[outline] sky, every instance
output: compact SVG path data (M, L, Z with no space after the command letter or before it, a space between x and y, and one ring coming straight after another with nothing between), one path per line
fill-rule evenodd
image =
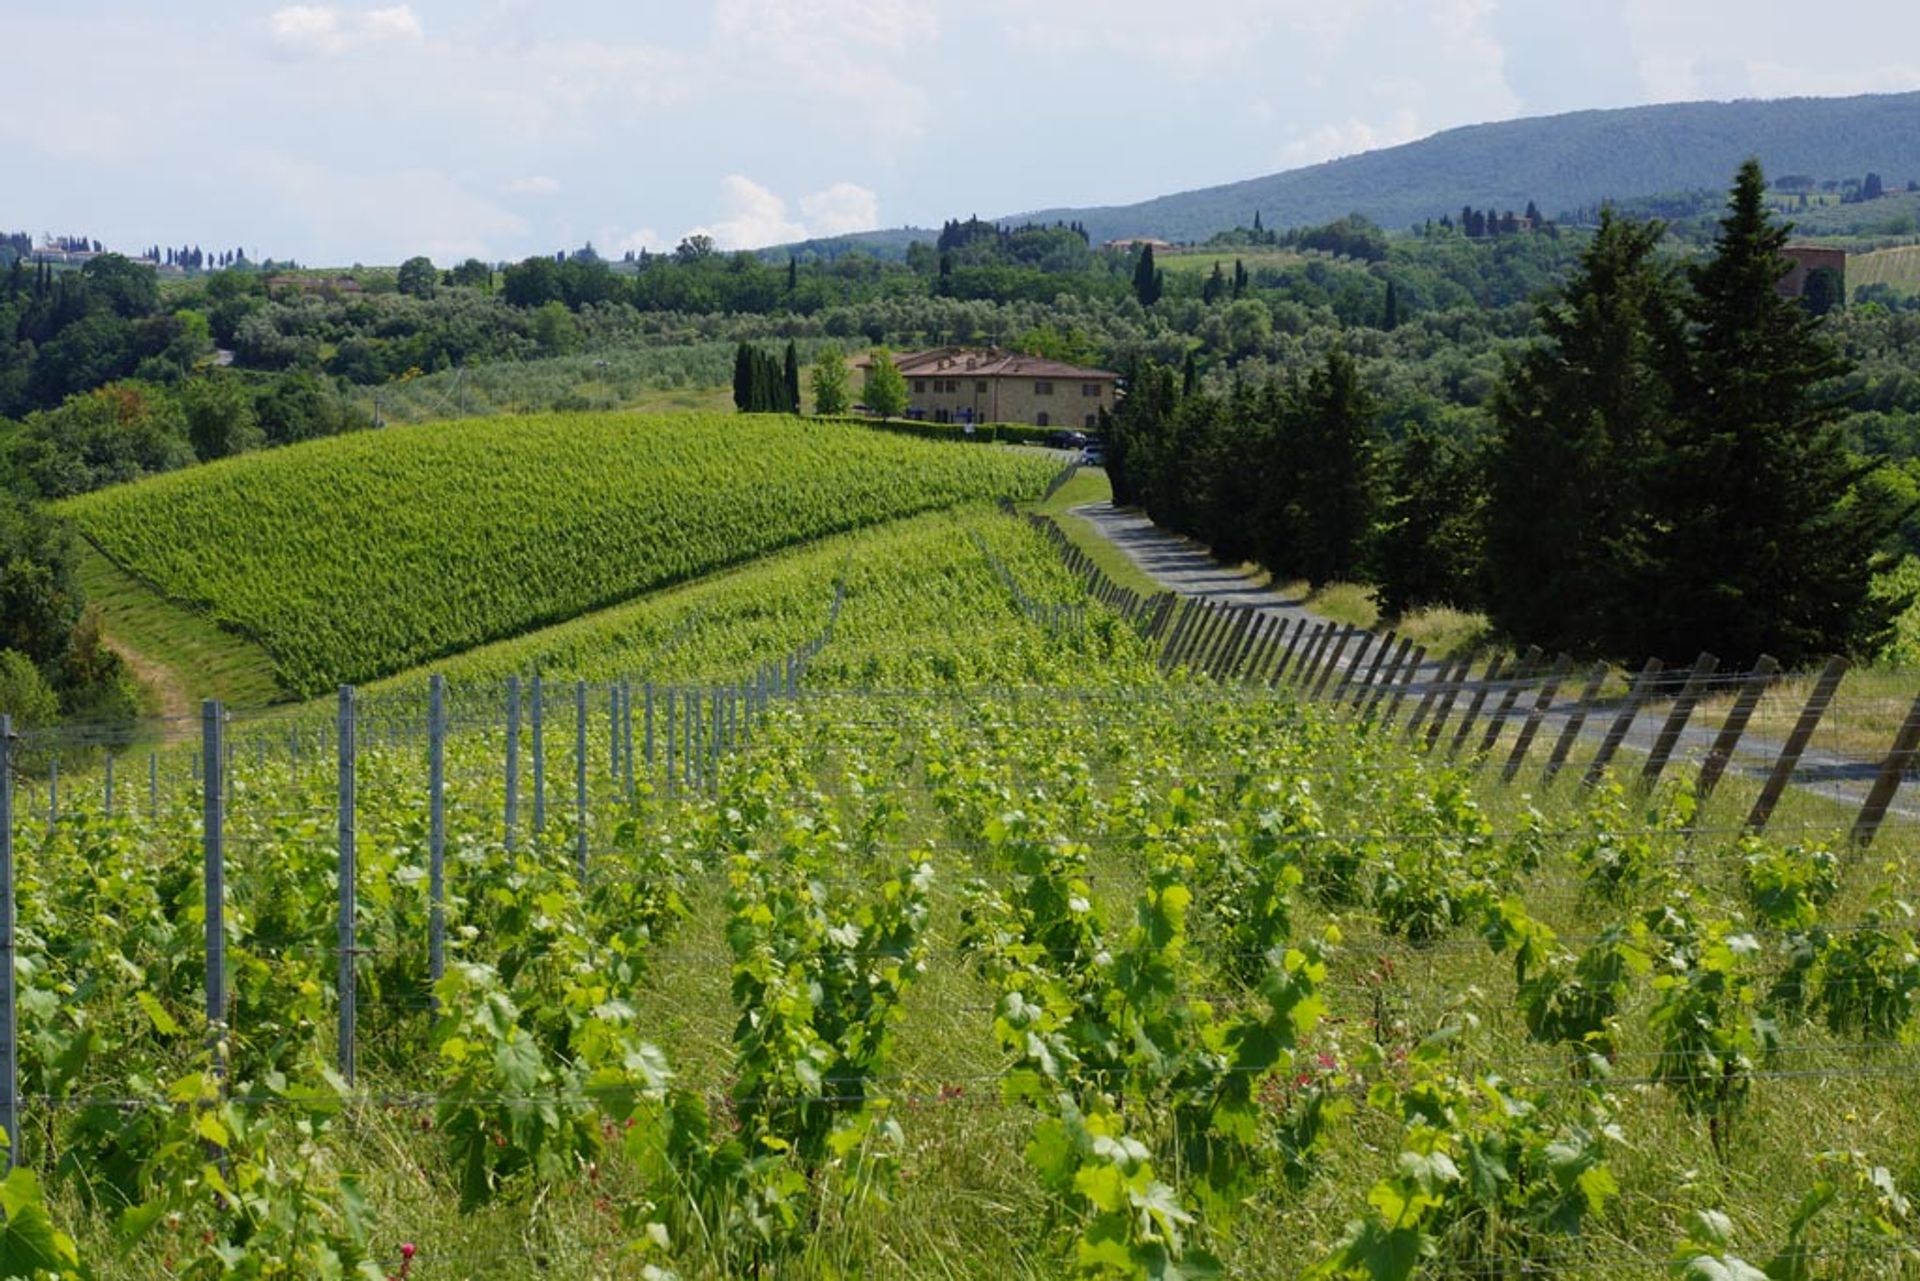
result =
M199 244L321 265L519 258L590 243L604 255L669 248L696 231L729 249L977 214L1119 203L1276 172L1480 122L1590 108L1709 98L1831 95L1920 89L1920 6L1905 0L1831 0L1815 9L1774 0L669 0L421 0L291 4L229 0L64 0L56 6L4 0L7 55L0 94L12 155L0 174L0 230L89 235L115 248Z

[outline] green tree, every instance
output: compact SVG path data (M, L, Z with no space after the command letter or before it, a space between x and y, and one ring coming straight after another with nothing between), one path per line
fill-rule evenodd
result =
M1297 435L1299 502L1306 517L1296 532L1298 542L1291 556L1292 568L1315 585L1358 578L1373 525L1377 500L1372 437L1373 400L1363 385L1356 361L1337 346L1309 377L1299 404Z
M800 413L802 408L799 368L796 345L791 339L785 349L782 368L783 412L794 414Z
M753 412L755 353L750 344L743 341L736 346L732 384L734 404L737 412L744 413Z
M1824 316L1844 306L1845 292L1844 279L1838 270L1828 267L1820 267L1807 274L1800 301L1811 316Z
M533 314L533 334L543 353L551 355L562 354L573 349L579 341L578 326L572 314L562 302L555 300L541 305Z
M424 256L415 256L402 263L398 270L397 279L397 290L403 295L421 299L430 299L434 297L438 281L438 272L431 260Z
M188 380L178 390L178 398L195 455L202 461L210 461L255 449L264 443L264 434L258 424L253 397L238 378L226 373L212 373Z
M11 716L15 729L31 729L51 724L58 719L60 707L58 696L32 661L19 651L0 648L0 712Z
M1148 244L1142 247L1136 263L1133 282L1135 296L1143 306L1150 308L1158 302L1163 293L1164 281L1162 273L1156 268L1153 246Z
M908 391L907 382L887 349L879 348L872 352L865 379L864 400L870 412L881 418L895 418L904 414L908 404Z
M1380 608L1385 617L1400 617L1415 609L1433 605L1470 606L1476 602L1476 578L1481 561L1480 526L1481 475L1473 457L1452 437L1417 427L1407 435L1387 463L1380 517L1370 562Z
M1652 614L1651 653L1679 661L1704 648L1737 665L1768 652L1791 669L1829 652L1871 654L1889 630L1894 604L1870 591L1891 515L1881 506L1856 500L1868 471L1846 449L1840 422L1847 408L1831 386L1851 369L1815 317L1776 289L1790 265L1781 252L1789 231L1768 216L1762 167L1751 159L1740 168L1711 258L1690 271L1691 358L1684 390L1684 414L1658 476L1656 521L1667 531L1660 598Z
M1619 218L1607 208L1570 281L1537 308L1542 340L1509 365L1493 397L1496 436L1489 453L1485 599L1493 623L1518 641L1631 660L1644 643L1638 627L1656 588L1647 488L1650 468L1674 424L1673 382L1684 359L1679 290L1656 256L1662 227Z
M848 368L838 348L826 348L816 355L811 377L811 386L814 402L814 414L828 416L845 414L850 409Z
M1400 323L1400 303L1396 283L1389 278L1386 288L1381 328L1390 332L1397 329Z
M491 292L493 283L493 271L489 265L473 258L469 258L452 269L451 275L453 285L478 289L484 292Z

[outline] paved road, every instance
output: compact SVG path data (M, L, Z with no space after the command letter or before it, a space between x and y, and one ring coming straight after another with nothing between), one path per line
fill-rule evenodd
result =
M1213 558L1203 547L1160 528L1141 513L1098 502L1073 509L1163 588L1225 607L1253 608L1294 625L1303 617L1315 625L1329 621L1307 608L1304 601L1256 584ZM1847 805L1862 804L1877 772L1877 765L1809 749L1802 758L1793 785ZM1748 735L1742 739L1727 772L1764 777L1779 754L1781 743ZM1673 772L1696 767L1707 757L1719 728L1695 722L1684 731L1673 752ZM1651 749L1666 718L1666 703L1650 703L1637 718L1622 746L1644 754ZM1612 720L1612 709L1599 709L1588 719L1581 738L1598 741ZM1910 787L1896 802L1890 814L1920 820L1920 799ZM1562 721L1572 705L1563 697L1548 718ZM1429 662L1420 669L1423 678L1437 674L1438 664ZM1488 711L1499 702L1496 696L1488 698ZM1420 679L1410 688L1422 690ZM1579 680L1568 687L1577 692Z

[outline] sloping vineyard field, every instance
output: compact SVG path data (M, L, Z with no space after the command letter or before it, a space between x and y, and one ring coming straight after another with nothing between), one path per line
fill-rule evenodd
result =
M560 414L427 425L352 435L228 461L76 499L64 510L109 558L168 597L261 644L288 692L312 697L342 682L369 680L609 606L819 537L968 501L1037 495L1058 467L1043 455L925 442L845 425L723 415Z
M1049 545L1024 523L972 508L871 530L489 651L448 672L443 978L431 982L430 747L415 677L363 692L357 733L353 944L338 929L337 743L322 708L230 726L222 1019L206 1015L203 786L184 757L128 784L109 819L97 771L70 778L57 825L35 783L59 741L26 739L16 808L24 1169L7 1183L8 1244L57 1274L159 1277L929 1277L1720 1278L1913 1276L1920 1231L1907 1197L1920 1175L1919 985L1905 831L1861 857L1827 841L1840 818L1800 799L1764 841L1739 834L1746 781L1730 778L1702 810L1682 788L1502 787L1346 710L1162 671L1130 627L1083 602ZM518 721L514 818L507 815L504 675L539 667L547 693L536 784L530 720ZM353 976L352 1080L340 1058L342 958Z

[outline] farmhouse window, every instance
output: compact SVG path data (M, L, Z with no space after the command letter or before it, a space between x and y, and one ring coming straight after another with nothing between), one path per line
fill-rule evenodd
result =
M1053 394L1053 386L1052 382L1043 380L1035 381L1034 388L1034 394L1038 396L1049 396Z
M1097 398L1101 393L1101 389L1099 384L1094 382L1086 382L1081 385L1083 398Z
M924 394L926 390L926 381L923 379L915 379L913 385L915 394Z
M985 394L990 389L987 380L976 380L975 385L975 390L976 394Z

